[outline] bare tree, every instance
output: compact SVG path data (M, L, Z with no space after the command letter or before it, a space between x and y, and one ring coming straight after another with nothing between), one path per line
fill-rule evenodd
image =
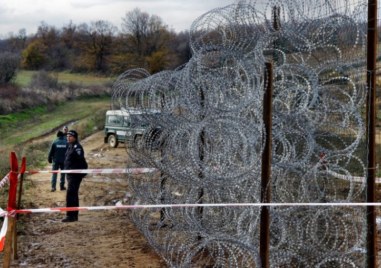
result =
M61 39L64 44L66 48L71 49L74 47L75 39L75 34L77 30L77 26L70 21L70 23L66 26L63 27L61 35Z
M12 52L19 52L25 48L26 40L27 40L27 36L25 28L23 28L18 31L18 34L15 34L11 33L7 41L8 49Z
M122 29L123 33L127 34L130 38L128 38L132 43L139 55L142 56L144 52L143 45L148 34L148 30L149 14L145 12L140 11L140 9L136 8L133 11L127 12L124 18L122 18Z
M122 33L124 34L124 38L126 42L126 53L137 55L139 62L144 62L144 67L148 69L153 73L171 67L172 57L173 57L171 52L168 48L170 47L171 36L172 36L168 29L168 26L164 24L162 19L156 15L149 15L148 13L144 12L137 8L127 13L123 19L122 17Z
M44 47L44 55L45 59L44 63L42 67L47 70L60 69L65 69L66 65L67 52L61 41L61 32L57 27L51 26L44 22L41 22L34 39L40 41L42 46Z
M82 36L79 38L81 47L85 52L89 58L88 59L93 66L94 70L103 72L107 69L106 67L107 57L111 52L113 37L117 32L117 28L111 23L107 21L101 20L97 20L99 21L92 22L90 26L86 24L81 24L79 27L79 34Z

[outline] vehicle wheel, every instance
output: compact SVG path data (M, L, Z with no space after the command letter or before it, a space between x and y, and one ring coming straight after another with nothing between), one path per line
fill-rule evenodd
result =
M113 134L109 136L108 139L108 143L110 147L115 148L118 146L118 141L115 135Z

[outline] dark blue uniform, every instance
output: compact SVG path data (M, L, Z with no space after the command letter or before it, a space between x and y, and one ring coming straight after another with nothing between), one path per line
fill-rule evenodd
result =
M48 156L48 161L49 163L53 163L52 165L52 169L55 170L64 169L64 164L66 151L68 146L66 138L62 133L57 134L59 135L57 139L52 143ZM57 173L52 174L51 182L51 186L52 192L56 190ZM63 190L65 189L64 184L65 186L65 174L61 172L60 181L60 189Z
M76 141L73 143L69 143L66 153L65 161L64 163L65 169L71 170L72 169L87 169L87 163L85 159L83 147ZM66 196L66 207L79 207L79 199L78 195L79 189L82 179L86 175L84 174L69 173L67 176L68 186ZM67 218L74 220L78 220L78 211L67 211Z

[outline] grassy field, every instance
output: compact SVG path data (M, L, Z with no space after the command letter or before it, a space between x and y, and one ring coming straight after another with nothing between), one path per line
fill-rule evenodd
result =
M103 128L105 115L105 111L110 108L111 99L107 92L114 78L109 77L103 77L92 74L74 74L66 72L55 72L49 74L57 78L58 83L73 83L76 85L75 89L80 90L84 87L90 85L98 86L104 91L90 91L85 94L70 98L64 95L57 96L66 92L43 91L42 93L57 94L56 98L52 98L52 103L46 95L46 101L37 100L35 105L28 104L31 108L17 109L21 112L2 113L0 116L0 172L4 173L9 170L9 155L11 151L15 151L19 157L24 156L28 156L30 166L38 166L41 164L46 164L46 155L57 130L64 125L69 125L69 128L75 129L80 133L80 137L83 138ZM15 83L21 88L29 85L36 71L20 71L17 75ZM32 141L41 136L46 136L42 143ZM33 98L34 95L23 94L20 98ZM16 103L21 101L17 98L8 100ZM3 105L7 105L6 98ZM21 106L14 105L16 108Z
M58 79L58 83L73 83L85 86L96 85L102 85L108 83L113 82L115 78L113 77L98 76L93 74L81 74L65 72L51 72L50 74ZM30 71L22 70L17 73L15 83L21 87L25 87L30 84L32 77L37 71Z
M13 150L18 157L19 161L25 156L27 160L27 169L43 168L47 163L47 157L52 141L54 140L56 131L61 128L63 124L68 124L70 129L76 129L80 135L81 139L103 128L105 117L105 111L109 108L110 98L92 98L67 102L60 105L53 110L48 111L46 107L37 107L21 113L10 114L6 116L0 117L0 180L10 171L9 156ZM0 204L3 208L6 203L7 191L8 187L0 189ZM44 139L37 142L31 142L36 138L43 135L48 135ZM29 187L28 184L24 184L24 188Z
M0 116L0 144L2 148L16 146L36 137L43 135L52 131L69 122L74 122L97 114L104 118L104 114L110 105L110 98L91 98L89 99L85 99L67 102L58 106L51 111L48 110L47 106L38 107L18 113Z

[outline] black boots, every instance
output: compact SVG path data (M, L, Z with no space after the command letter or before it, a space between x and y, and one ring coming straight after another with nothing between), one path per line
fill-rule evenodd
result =
M78 221L78 218L72 217L67 217L63 219L62 222L73 222Z

